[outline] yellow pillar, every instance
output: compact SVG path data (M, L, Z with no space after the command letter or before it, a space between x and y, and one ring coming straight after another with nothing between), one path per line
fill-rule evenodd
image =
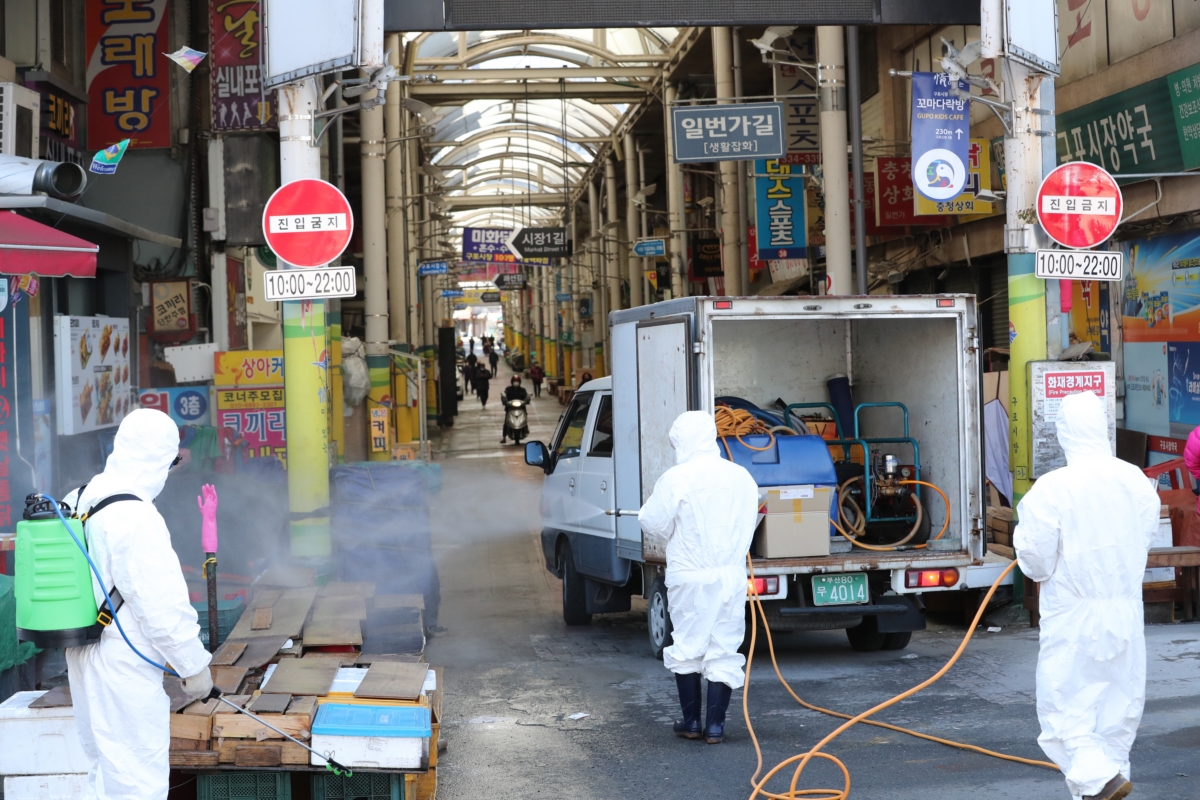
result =
M282 306L283 321L288 484L291 511L298 515L328 508L330 452L329 429L329 363L324 301L285 301ZM300 558L327 558L332 553L330 521L327 512L320 515L290 520L291 555Z
M344 402L343 389L340 300L331 300L328 318L331 398L329 419L330 423L331 451L334 455L337 463L344 461L345 447Z
M392 359L391 369L392 379L392 392L394 413L395 437L398 444L410 443L414 439L412 423L412 415L409 407L408 382L405 370L400 368L396 360Z

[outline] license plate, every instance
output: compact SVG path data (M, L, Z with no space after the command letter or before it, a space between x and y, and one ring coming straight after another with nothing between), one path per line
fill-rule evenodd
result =
M814 575L812 578L814 606L832 605L865 604L870 600L866 573L856 573L825 575Z

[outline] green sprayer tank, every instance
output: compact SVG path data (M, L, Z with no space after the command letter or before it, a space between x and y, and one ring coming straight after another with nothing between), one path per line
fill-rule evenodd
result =
M79 646L97 640L102 629L97 623L98 610L93 591L92 577L86 557L67 531L51 503L34 494L27 498L22 521L17 523L15 586L17 637L43 648ZM67 522L82 543L85 535L81 521L68 516Z

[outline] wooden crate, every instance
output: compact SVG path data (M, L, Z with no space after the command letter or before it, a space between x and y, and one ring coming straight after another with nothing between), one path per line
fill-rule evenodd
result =
M989 506L987 510L987 541L1011 547L1013 533L1015 526L1013 508Z

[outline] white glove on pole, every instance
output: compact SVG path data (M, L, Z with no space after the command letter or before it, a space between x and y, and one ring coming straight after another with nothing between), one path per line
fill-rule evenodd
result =
M182 679L181 684L185 693L195 700L206 699L213 687L213 681L210 669L206 666L202 671L194 675Z

